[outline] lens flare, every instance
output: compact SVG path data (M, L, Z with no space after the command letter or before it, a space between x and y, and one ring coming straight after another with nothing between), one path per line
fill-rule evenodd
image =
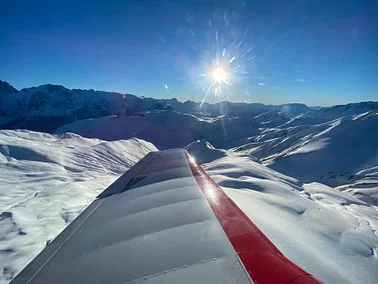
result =
M230 100L234 93L240 93L241 82L247 78L249 72L246 71L247 66L252 62L247 59L253 48L248 48L247 50L243 51L242 45L237 41L227 42L221 39L222 45L221 47L216 35L215 42L212 46L216 46L215 51L211 52L214 49L206 50L199 68L198 85L204 93L200 106L201 107L208 97L210 95L214 98L220 101L225 100ZM222 39L225 38L222 34Z
M227 76L226 73L222 67L217 67L219 68L214 69L211 74L213 79L214 79L215 82L220 82L218 83L226 81Z
M193 88L186 91L183 93L189 93L196 89L202 93L200 109L206 101L215 102L230 101L244 95L251 81L255 81L253 74L257 74L258 69L255 60L253 37L248 34L249 28L239 21L238 13L236 7L231 13L225 12L221 14L216 13L208 21L208 26L203 26L204 22L195 27L192 22L188 22L190 39L189 40L190 52L184 56L181 64L186 68L188 67L189 80Z

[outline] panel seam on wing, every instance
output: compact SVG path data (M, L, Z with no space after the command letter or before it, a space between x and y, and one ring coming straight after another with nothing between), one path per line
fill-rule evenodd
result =
M85 231L88 232L93 230L97 230L104 225L111 223L112 223L121 219L126 218L140 214L150 211L151 211L174 205L181 203L188 202L196 200L205 200L205 199L201 197L196 197L198 198L193 198L186 200L184 200L159 206L151 208L141 211L126 215L124 215L114 219L108 220L102 223L97 225L96 228L92 229L84 229L80 230L81 232Z
M189 166L181 166L179 167L173 167L169 168L157 169L146 174L143 172L140 173L140 175L144 175L144 174L148 177L152 175L158 174L162 174L160 173L164 171L176 170L183 169L183 170L188 169L190 172L190 170ZM191 176L190 174L189 176Z
M88 251L82 253L76 256L68 258L63 259L58 261L52 262L52 264L59 263L70 260L82 257L83 256L101 250L120 244L134 240L140 238L154 235L160 233L175 229L186 226L190 226L190 225L202 223L210 221L212 222L216 222L216 220L214 219L202 219L204 220L184 224L172 227L167 228L162 230L158 230L145 234L143 234L130 238L115 242L111 244L104 246Z
M129 173L131 173L133 169L136 169L138 164L142 162L150 155L156 153L156 156L152 158L152 160L148 162L147 163L138 173L138 171L130 177L129 176L129 180L127 183L128 185L134 176L138 175L143 171L158 157L159 157L162 152L158 151L159 152L151 152L149 153L140 160L132 167L130 168L113 183L95 198L98 199L103 199L122 192L123 191L125 187L121 188L121 189L114 192L110 191L110 192L106 194L106 193L110 187L111 187L116 183L121 182L122 178Z
M132 201L141 199L146 197L150 197L152 195L156 195L162 193L166 193L167 191L174 190L183 190L184 188L193 187L198 187L198 185L189 185L191 186L177 187L165 189L161 191L157 192L154 192L140 196L131 199L127 199L127 202L132 202ZM125 193L128 192L126 191L119 194ZM137 189L140 190L140 189L141 188Z
M181 157L172 159L166 158L164 157L163 159L162 157L157 161L155 161L151 162L151 165L157 165L162 163L175 161L180 160L184 160L187 158L184 156Z
M191 173L189 174L187 175L189 176L174 177L176 178L165 179L161 181L156 182L152 182L149 184L144 185L135 187L131 187L125 191L123 192L128 192L126 191L131 190L139 188L146 186L148 186L152 184L158 184L164 182L180 179L193 177L192 173ZM150 177L151 177L152 173L147 176Z
M175 268L168 270L163 271L137 279L123 283L124 284L131 284L146 281L144 280L148 280L152 278L158 277L162 275L174 272L185 269L195 266L215 261L223 260L228 258L230 257L219 257L217 258L213 258L205 260L199 261L201 262L196 262L189 265L185 265L177 268Z
M158 182L154 182L150 184L148 184L141 186L133 188L131 188L125 191L117 193L117 194L121 194L129 192L131 190L136 189L140 190L144 187L154 186L159 184L162 183L167 182L167 183L173 180L178 179L186 179L193 178L193 175L190 175L186 177L182 177L171 179L163 180ZM194 186L198 186L198 184L194 179L194 182L190 185L182 186L185 187ZM147 176L150 177L151 177L151 174Z

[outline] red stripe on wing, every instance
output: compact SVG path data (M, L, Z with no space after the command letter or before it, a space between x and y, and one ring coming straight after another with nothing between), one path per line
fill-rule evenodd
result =
M190 156L185 149L185 153L193 174L202 191L239 257L254 283L267 283L271 284L280 283L294 283L317 284L321 282L286 258L274 245L243 212L223 191Z

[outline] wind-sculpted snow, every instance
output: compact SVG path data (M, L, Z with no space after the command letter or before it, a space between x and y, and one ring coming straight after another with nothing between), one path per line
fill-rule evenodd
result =
M4 131L0 132L0 283L7 283L19 272L53 239L91 203L97 195L148 152L157 150L151 143L136 139L108 142L97 139L87 139L74 134L53 135L28 131Z
M281 174L250 159L249 155L235 152L225 151L222 159L213 153L217 150L203 142L197 144L191 153L194 157L198 153L198 160L203 156L208 156L207 163L203 165L208 174L214 179L247 215L287 257L326 283L375 283L378 278L377 264L378 260L378 212L376 207L348 194L319 183L304 184L298 180ZM374 193L378 191L377 186Z
M210 117L200 117L190 114L185 114L174 111L153 111L141 114L126 116L110 116L84 120L65 125L57 129L55 133L73 132L85 137L92 138L98 138L110 141L121 139L127 139L131 137L137 137L151 142L155 145L162 148L183 147L195 140L202 139L206 139L218 147L228 147L237 141L245 137L246 133L253 134L259 133L260 124L254 121L253 117L248 118L240 117L227 117L223 116L208 118Z
M198 141L194 141L185 147L190 153L196 157L196 161L200 164L210 162L216 159L223 158L221 157L227 156L227 151L225 150L213 148L215 147L205 140L196 140Z
M160 148L166 148L183 147L194 140L199 136L207 137L219 131L216 125L197 118L191 115L186 115L172 111L163 111L159 112L152 112L141 115L125 116L121 117L113 116L103 117L95 119L83 120L57 128L56 133L74 132L86 137L110 140L128 139L132 137L137 137L151 142Z
M245 144L235 148L234 151L251 155L259 159L267 166L278 171L297 178L305 182L317 181L332 186L337 186L361 181L370 175L362 170L378 166L378 118L377 111L372 111L361 115L345 117L321 124L309 126L281 127L263 130L261 134L248 138Z

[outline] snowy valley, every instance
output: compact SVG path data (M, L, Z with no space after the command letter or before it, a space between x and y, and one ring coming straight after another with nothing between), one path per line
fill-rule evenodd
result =
M326 283L376 283L378 274L378 102L367 102L315 109L301 104L289 104L280 106L225 102L216 104L182 103L174 99L158 100L130 95L89 90L70 90L61 86L47 85L18 91L8 84L0 80L0 146L0 273L0 283L8 283L24 267L110 184L148 152L176 147L186 147L189 152L247 215L287 257Z

